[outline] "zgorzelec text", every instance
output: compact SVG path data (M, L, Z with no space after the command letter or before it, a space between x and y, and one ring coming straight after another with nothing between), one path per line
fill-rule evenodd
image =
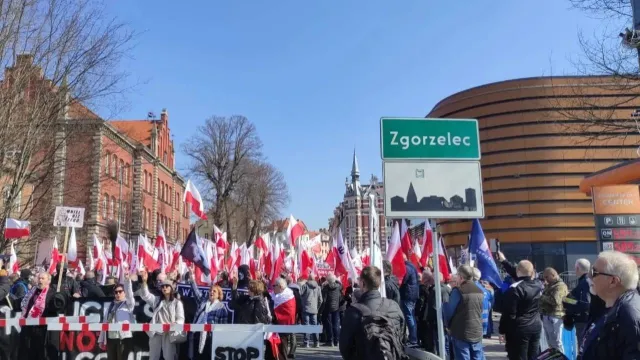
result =
M452 136L450 132L447 132L446 135L424 135L420 136L416 135L412 136L399 136L399 131L390 131L389 133L392 137L390 145L395 146L400 146L404 150L408 149L411 146L461 146L470 147L471 145L469 136Z

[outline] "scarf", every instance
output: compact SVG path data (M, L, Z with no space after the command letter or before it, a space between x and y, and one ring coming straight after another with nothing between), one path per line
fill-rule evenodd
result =
M41 317L43 313L46 306L46 298L49 288L47 287L43 289L35 300L33 305L28 314L27 313L27 307L37 288L33 287L23 299L21 303L22 317L25 318L37 318Z
M207 322L208 314L213 311L217 311L225 307L224 303L223 303L216 299L213 303L209 301L205 302L203 311L201 312L196 321L197 324L204 324ZM200 335L199 342L199 353L202 354L205 344L207 337L207 332L203 331Z

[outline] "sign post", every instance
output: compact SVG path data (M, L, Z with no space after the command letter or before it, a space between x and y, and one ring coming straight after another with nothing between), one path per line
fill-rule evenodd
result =
M60 291L63 274L63 267L66 262L66 258L70 228L81 228L83 225L85 208L57 206L55 212L53 224L56 227L65 227L65 231L63 247L62 259L59 265L58 276L57 291Z
M484 217L481 168L480 164L481 152L478 124L476 119L391 118L381 118L381 156L383 164L385 215L388 218L475 219ZM434 255L434 275L436 295L438 346L440 356L445 358L444 326L442 320L442 301L440 289L440 273L438 263L438 256ZM434 230L433 243L434 254L439 247L438 236Z

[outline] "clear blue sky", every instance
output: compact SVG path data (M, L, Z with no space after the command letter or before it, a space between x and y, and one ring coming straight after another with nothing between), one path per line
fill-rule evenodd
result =
M159 113L164 106L169 110L171 128L178 146L196 131L196 127L211 115L243 114L256 124L267 156L285 175L292 198L291 205L283 212L302 219L312 228L326 227L334 208L342 198L345 178L350 173L353 148L357 150L362 178L366 180L372 173L381 176L381 162L379 152L379 117L384 116L424 117L439 100L466 88L511 78L572 73L571 58L581 54L576 39L579 30L592 34L600 22L569 8L569 2L560 0L439 2L423 0L376 0L360 1L319 0L289 1L228 0L224 1L111 0L108 9L141 33L131 60L125 63L133 78L146 81L129 96L130 105L117 118L145 118L148 111ZM186 157L179 152L176 167L186 169Z

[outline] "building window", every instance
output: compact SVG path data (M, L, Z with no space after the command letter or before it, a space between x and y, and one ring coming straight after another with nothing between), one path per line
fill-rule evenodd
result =
M114 153L112 156L112 161L111 165L112 171L111 176L116 179L117 173L118 159L116 155Z
M165 199L164 200L165 195L165 189L164 184L165 183L161 182L159 196L160 194L160 198L163 202Z
M106 221L108 214L108 195L106 194L104 194L102 202L102 216Z
M127 206L128 206L126 202L125 201L122 205L122 216L121 214L122 219L122 223L126 228L127 220Z
M205 233L204 236L205 239L209 239L209 234L207 233Z
M114 219L114 214L115 202L115 198L111 198L110 204L109 207L109 219Z
M129 169L130 165L128 164L126 164L124 170L124 180L126 185L129 186Z
M152 218L151 213L149 209L147 212L147 229L151 229L151 216Z
M109 167L110 161L110 154L108 151L105 155L104 162L104 171L105 175L109 175L109 173L110 165Z
M146 230L146 226L147 212L146 208L143 208L142 215L142 226L143 230Z
M166 165L167 164L168 160L167 152L165 150L163 157L163 161Z

